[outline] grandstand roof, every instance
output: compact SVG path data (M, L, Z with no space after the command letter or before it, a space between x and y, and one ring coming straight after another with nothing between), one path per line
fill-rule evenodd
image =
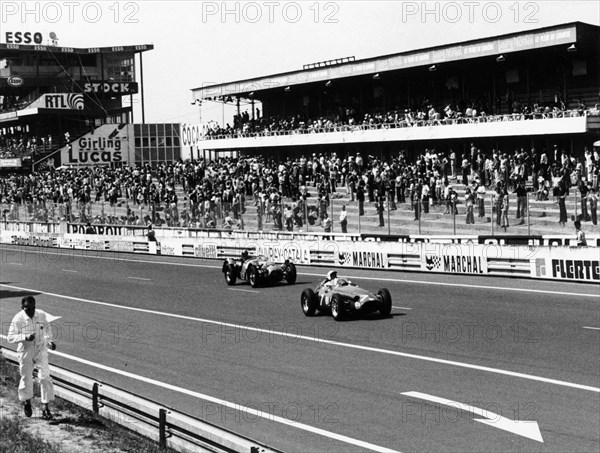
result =
M151 50L155 47L151 44L103 47L79 48L58 46L42 45L9 44L5 43L0 43L0 58L15 56L25 52L42 53L50 52L54 54L98 54L121 53L126 52L139 53Z
M477 58L564 45L591 43L592 48L598 48L600 33L600 27L580 22L572 22L523 32L514 33L409 51L342 63L337 65L294 71L195 88L192 91L196 99L214 99L221 96L235 96L248 97L249 93L276 88L338 79L343 78L368 75L409 68Z

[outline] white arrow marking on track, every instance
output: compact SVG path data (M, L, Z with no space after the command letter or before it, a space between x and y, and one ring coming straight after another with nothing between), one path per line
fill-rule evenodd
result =
M473 420L499 429L543 443L544 443L537 421L528 421L512 420L501 416L492 412L466 404L422 393L418 392L404 392L402 395L425 400L469 412L483 418L476 418Z

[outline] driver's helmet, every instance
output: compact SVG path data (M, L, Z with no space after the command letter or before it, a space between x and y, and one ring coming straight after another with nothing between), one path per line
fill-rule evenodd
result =
M249 258L249 254L247 250L244 250L241 255L242 260L244 260L244 261L248 259Z
M337 278L337 271L333 270L335 271L330 271L327 275L327 279L330 281L336 278Z

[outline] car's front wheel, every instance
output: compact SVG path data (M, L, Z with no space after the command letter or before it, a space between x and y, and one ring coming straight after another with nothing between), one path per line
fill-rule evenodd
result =
M333 295L331 301L331 311L333 318L337 321L341 321L343 318L343 312L342 303L340 297L337 295Z
M236 276L233 266L229 264L227 264L224 268L223 273L224 271L224 276L226 283L230 286L235 285L237 277Z
M302 292L301 299L301 304L303 313L307 316L314 316L316 312L318 303L317 302L317 297L312 289L308 288Z
M382 317L389 317L391 313L392 307L392 301L390 292L387 289L383 288L378 291L379 299L380 297L379 306L379 311Z
M248 270L248 280L252 288L254 288L258 287L259 283L259 277L257 269L254 267L250 267Z

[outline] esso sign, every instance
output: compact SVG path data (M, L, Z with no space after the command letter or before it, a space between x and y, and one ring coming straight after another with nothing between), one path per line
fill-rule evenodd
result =
M18 76L11 76L7 78L7 84L10 86L15 87L19 87L23 85L24 81L24 79L22 77Z
M43 35L39 32L32 33L30 32L6 32L5 34L6 44L30 44L32 43L37 44L42 44L43 40Z

